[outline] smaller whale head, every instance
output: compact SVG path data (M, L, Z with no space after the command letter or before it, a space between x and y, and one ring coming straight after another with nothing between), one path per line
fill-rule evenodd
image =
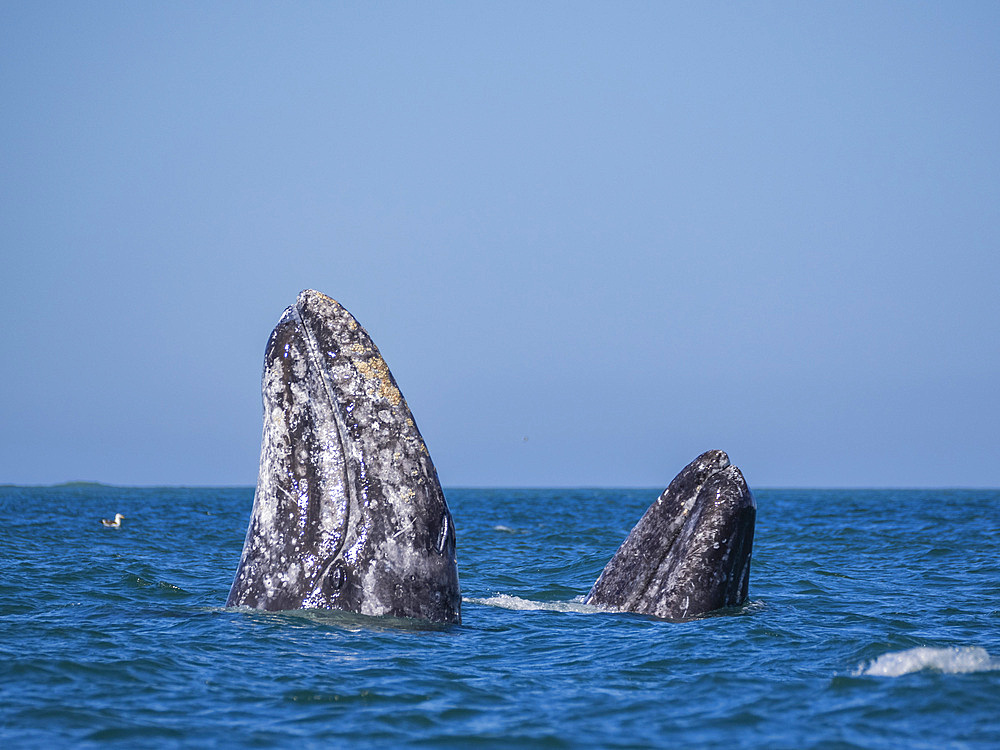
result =
M722 607L740 604L747 598L756 504L741 472L722 450L711 450L700 455L680 472L644 514L602 572L587 598L589 603L615 610L642 613L669 620L687 620Z

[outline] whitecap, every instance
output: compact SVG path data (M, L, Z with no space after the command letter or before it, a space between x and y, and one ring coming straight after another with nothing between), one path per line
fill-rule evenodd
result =
M896 677L924 670L933 670L948 674L970 673L1000 670L1000 661L993 659L987 651L980 647L959 647L943 648L917 647L902 651L886 653L873 660L860 664L855 675Z
M464 602L520 611L542 611L592 613L603 611L597 607L583 603L583 597L578 597L570 601L536 601L499 593L493 596L482 598L468 597L462 598Z

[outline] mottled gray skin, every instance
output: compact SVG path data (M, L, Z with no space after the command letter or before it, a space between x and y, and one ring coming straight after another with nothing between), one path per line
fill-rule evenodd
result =
M716 450L704 453L683 469L641 518L604 569L586 599L587 603L611 610L641 613L668 620L687 620L719 608L743 603L747 597L756 508L755 502L739 469L732 465L724 452Z
M267 343L262 381L264 421L259 474L252 514L240 563L226 604L266 610L329 608L376 616L388 615L459 624L461 599L456 562L454 526L430 456L403 397L377 348L357 321L333 299L308 289L286 310Z

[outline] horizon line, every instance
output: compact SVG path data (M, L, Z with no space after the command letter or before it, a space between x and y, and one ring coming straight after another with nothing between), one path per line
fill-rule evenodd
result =
M256 484L167 484L161 483L139 484L120 484L86 480L72 480L52 483L0 483L0 489L13 488L36 488L101 487L116 489L210 489L255 490ZM859 484L855 485L762 485L755 488L751 486L751 491L819 490L825 491L902 490L944 490L1000 491L1000 487L981 485L884 485ZM441 485L444 490L636 490L663 492L663 486L643 485L610 485L592 484L570 485L547 484L533 485L499 485L457 484L453 485Z

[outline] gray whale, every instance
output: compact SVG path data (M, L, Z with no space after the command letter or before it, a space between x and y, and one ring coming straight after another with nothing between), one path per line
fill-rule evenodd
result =
M688 620L722 607L741 604L746 601L756 512L756 504L742 474L723 451L713 450L702 454L681 471L642 517L605 567L584 602L607 609L645 614L668 620Z
M283 314L267 343L262 380L264 420L259 473L251 518L237 572L226 605L269 610L328 608L375 616L385 615L459 624L461 604L454 525L431 458L410 411L380 353L364 329L341 305L317 291L305 290Z

